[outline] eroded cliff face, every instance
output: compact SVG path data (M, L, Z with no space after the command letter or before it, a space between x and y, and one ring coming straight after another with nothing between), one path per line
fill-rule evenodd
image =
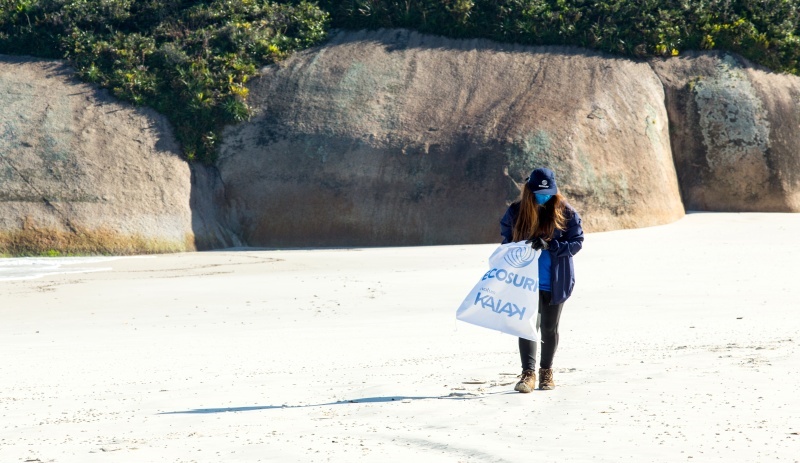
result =
M663 82L667 97L667 106L672 126L672 148L685 205L690 210L723 211L800 212L800 78L763 71L734 55L722 53L690 53L685 56L651 63Z
M648 65L573 49L509 46L479 40L457 41L399 30L341 33L323 47L296 55L280 65L267 67L251 86L251 104L258 111L251 121L229 128L224 135L219 167L231 208L241 224L243 238L251 246L444 244L499 241L498 221L508 203L517 197L523 181L533 167L548 166L555 170L562 190L583 216L586 230L595 231L663 224L680 218L683 214L672 158L662 85Z
M190 166L179 157L178 147L164 118L153 111L124 105L93 86L81 83L74 78L71 70L62 63L0 56L0 253L16 253L53 251L83 253L105 252L118 254L196 250L190 203L192 192Z
M152 111L123 104L93 86L78 82L62 63L0 56L0 253L55 251L129 253L178 251L236 246L326 246L415 245L498 242L498 220L532 168L545 165L555 170L561 190L582 214L587 232L640 227L673 222L687 209L714 211L800 211L800 78L764 72L729 54L702 53L642 63L569 48L511 46L478 40L458 41L397 30L341 33L322 47L300 53L281 64L265 68L250 86L254 118L225 130L218 167L186 164L164 118Z

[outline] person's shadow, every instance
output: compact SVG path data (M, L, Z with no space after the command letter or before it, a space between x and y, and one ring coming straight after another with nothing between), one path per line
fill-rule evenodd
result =
M407 402L413 400L441 399L444 400L469 400L482 398L493 395L516 394L514 391L499 391L499 392L476 394L469 393L457 394L452 394L444 396L401 396L369 397L318 404L294 405L274 405L252 406L196 409L180 411L162 412L158 415L189 414L210 414L215 413L238 412L278 409L320 407L338 405L366 403Z

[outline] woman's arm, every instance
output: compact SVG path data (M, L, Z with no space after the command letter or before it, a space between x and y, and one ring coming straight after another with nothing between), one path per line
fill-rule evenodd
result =
M550 240L548 248L554 257L560 257L573 256L582 249L582 244L584 240L583 232L581 224L581 220L576 210L570 209L571 216L567 219L567 229L563 233L560 240Z
M513 229L515 217L510 206L504 215L501 219L500 224L501 231L501 235L503 238L502 244L509 243L513 241Z

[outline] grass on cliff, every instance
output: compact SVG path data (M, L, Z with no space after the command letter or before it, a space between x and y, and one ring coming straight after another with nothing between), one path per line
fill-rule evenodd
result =
M719 49L732 51L776 71L800 74L800 0L395 0L321 0L317 3L300 0L0 0L0 53L68 59L83 79L110 89L117 97L135 104L151 106L171 119L187 159L214 162L222 126L245 120L249 115L247 81L257 74L257 69L324 40L330 26L350 29L400 27L459 38L481 38L535 45L574 45L632 57L674 56L691 49Z

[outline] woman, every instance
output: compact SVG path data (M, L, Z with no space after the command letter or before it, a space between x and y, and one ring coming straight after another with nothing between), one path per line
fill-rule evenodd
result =
M554 173L548 168L536 168L527 179L519 200L511 204L501 220L501 232L504 243L526 240L537 250L542 250L539 260L539 294L537 326L541 333L542 343L539 376L539 389L552 390L555 386L552 369L553 358L558 344L558 324L563 304L571 295L575 281L572 256L581 249L584 238L579 215L558 191ZM520 337L519 348L523 371L515 388L517 392L530 393L535 387L535 362L538 343Z

